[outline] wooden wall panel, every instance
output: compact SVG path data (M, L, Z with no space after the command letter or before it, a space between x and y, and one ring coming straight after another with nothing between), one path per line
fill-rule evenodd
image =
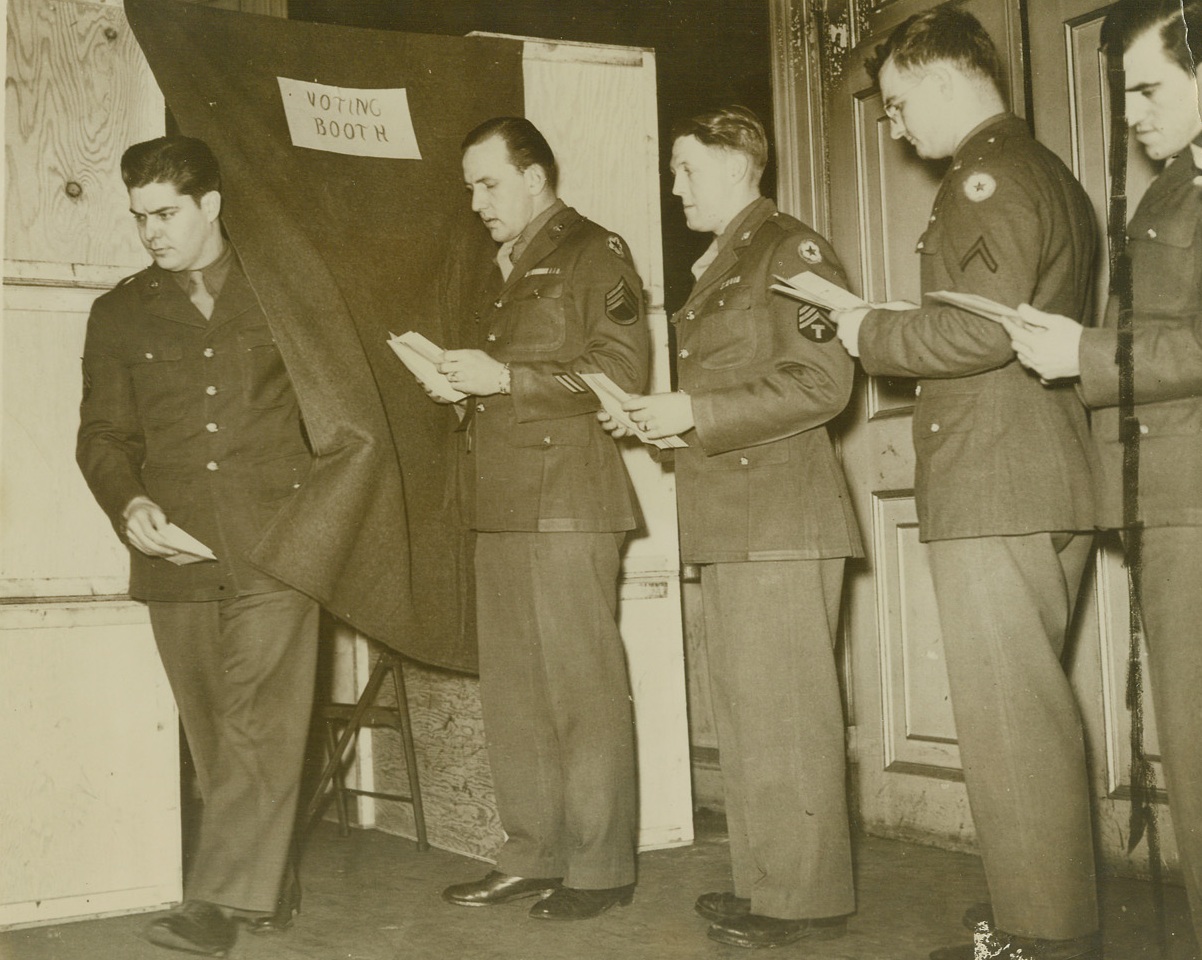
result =
M87 316L93 299L103 291L87 288L5 285L0 332L0 516L4 531L0 541L0 597L40 597L126 593L128 581L128 554L90 493L73 457L81 389L80 365Z
M162 134L164 127L164 104L120 7L66 0L9 0L7 11L6 158L6 214L5 255L6 259L141 266L149 262L133 227L119 173L119 157L129 144Z

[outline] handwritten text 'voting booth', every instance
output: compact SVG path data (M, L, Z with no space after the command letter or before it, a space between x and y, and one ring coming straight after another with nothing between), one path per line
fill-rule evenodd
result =
M352 89L277 77L293 145L349 155L403 159L421 159L410 113L405 89Z

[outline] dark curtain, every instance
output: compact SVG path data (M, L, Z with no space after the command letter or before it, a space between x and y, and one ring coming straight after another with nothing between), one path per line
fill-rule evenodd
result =
M257 547L251 559L271 574L318 599L331 613L373 638L427 663L463 670L475 669L469 543L453 512L447 477L453 412L430 402L385 344L389 331L417 330L443 343L458 319L444 316L435 281L450 239L464 224L468 198L462 183L459 144L467 130L489 117L524 113L520 41L429 36L326 26L223 11L172 0L125 0L126 14L181 132L208 141L223 167L223 221L256 291L293 380L316 457L312 477ZM422 160L366 158L292 146L286 123L277 76L347 88L405 88Z

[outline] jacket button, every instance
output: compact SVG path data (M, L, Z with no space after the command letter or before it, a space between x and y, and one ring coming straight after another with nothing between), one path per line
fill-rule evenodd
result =
M207 358L212 358L214 355L214 349L210 347L205 349L203 352L203 356Z
M218 393L216 386L212 385L206 387L205 393L210 396L214 396Z
M690 320L695 319L695 313L693 310L689 310L685 315L685 319Z
M920 250L924 249L925 245L923 241L919 241L916 246L916 250Z
M503 300L499 299L494 302L494 307L499 309L504 306Z
M478 403L475 408L477 412L484 412L486 408L483 403Z
M1149 228L1147 231L1147 235L1150 239L1154 239L1157 237L1157 233L1155 229Z
M745 466L749 464L749 459L746 457L740 457L739 460L740 465L744 465Z
M917 384L915 388L915 396L921 396L922 388L921 384Z
M219 467L216 461L209 461L206 465L206 469L210 471L218 471Z
M723 299L719 299L717 304L720 308L721 307L725 306L725 300Z
M487 335L486 340L489 342L494 342L497 340L497 336L494 332Z
M544 436L542 439L542 443L545 445L550 445L553 439L549 436Z
M215 422L211 422L206 424L206 430L211 433L214 433L218 431L218 426Z
M146 352L148 353L145 353L145 359L150 360L154 359L154 354L150 352Z
M1141 434L1146 435L1149 433L1149 427L1145 424L1141 424L1139 428Z
M930 432L935 433L940 430L940 425L937 423L932 423L930 426Z
M690 353L688 349L680 349L677 356L681 359L686 359L689 357Z

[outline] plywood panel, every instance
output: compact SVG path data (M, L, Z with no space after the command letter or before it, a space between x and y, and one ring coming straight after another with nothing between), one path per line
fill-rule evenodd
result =
M4 757L5 775L0 778L0 806L4 824L0 840L0 927L105 913L153 909L180 897L180 857L177 723L173 699L158 658L144 607L131 601L0 606L0 699L7 717L0 727L0 757Z
M129 144L163 134L164 103L119 6L59 0L9 0L6 99L6 214L5 257L12 259L142 266L147 259L133 229L114 229L117 224L130 223L125 192L119 174L120 155Z
M125 593L128 582L128 555L108 521L92 497L73 459L81 389L80 367L88 310L101 289L5 285L0 332L0 519L0 597L66 596Z

